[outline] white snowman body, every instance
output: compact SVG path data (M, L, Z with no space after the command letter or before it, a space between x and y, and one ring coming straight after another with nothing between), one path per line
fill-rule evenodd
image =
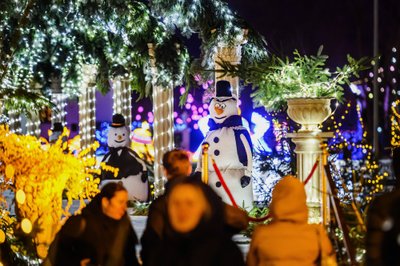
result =
M128 126L123 126L119 127L110 127L109 130L107 143L111 151L104 156L103 161L108 165L115 167L119 169L119 174L117 178L113 177L108 173L107 178L102 180L101 187L110 182L122 182L128 193L129 200L147 201L149 194L149 186L147 178L143 182L142 176L147 170L145 163L141 160L137 154L129 148L130 144L130 132ZM133 172L137 174L128 174L132 172L131 167L134 167Z
M208 169L208 183L227 204L233 204L223 187L213 167L211 159L213 157L234 199L238 206L250 210L253 204L253 194L251 178L252 166L252 150L250 136L246 128L242 126L241 118L238 114L237 102L236 98L230 96L216 97L212 99L209 106L210 118L213 125L203 141L209 144L208 152L209 156ZM202 169L202 159L200 155L196 170L201 173Z

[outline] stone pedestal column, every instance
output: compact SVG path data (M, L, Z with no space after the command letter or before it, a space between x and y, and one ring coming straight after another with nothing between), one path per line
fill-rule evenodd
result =
M328 206L329 206L326 187L326 178L324 174L324 160L322 146L327 139L333 136L333 132L321 132L319 125L325 121L332 113L330 105L331 99L327 98L299 98L295 99L287 99L288 105L287 113L290 118L302 126L297 133L290 133L288 135L296 145L295 152L297 156L297 176L301 181L305 181L310 173L315 162L319 159L319 164L311 179L305 186L307 197L307 204L309 208L309 222L314 223L318 223L325 222L328 214Z
M83 65L82 70L83 77L83 81L81 87L81 93L79 97L79 130L81 138L81 149L88 148L95 140L96 118L95 100L96 80L96 76L97 70L95 65Z
M234 44L219 43L217 47L217 53L214 58L214 63L216 71L221 70L221 66L217 62L225 61L229 62L233 65L238 65L241 61L242 43L243 45L246 41L246 37L247 31L243 29L243 34L239 35L235 40ZM221 78L219 73L215 73L215 83L221 79L229 81L232 87L232 94L235 94L239 100L239 77L233 77L228 75Z
M299 132L297 133L289 133L288 135L296 145L295 151L296 157L297 176L303 183L311 172L315 162L319 160L318 166L313 175L305 187L307 196L307 204L309 208L309 223L320 223L325 221L327 213L328 199L326 191L326 178L324 172L322 144L328 139L333 136L333 132Z
M174 138L173 101L173 92L172 83L170 88L164 88L156 84L157 70L153 44L148 44L152 75L152 82L153 88L152 92L153 108L154 119L153 126L153 139L155 152L154 155L154 176L155 198L164 193L164 188L165 178L163 178L162 167L162 157L165 152L172 149L174 146Z
M132 114L131 110L132 106L131 99L131 93L130 80L126 78L121 76L118 76L112 80L113 92L113 114L117 113L121 114L125 117L126 125L130 126L131 128L132 118Z

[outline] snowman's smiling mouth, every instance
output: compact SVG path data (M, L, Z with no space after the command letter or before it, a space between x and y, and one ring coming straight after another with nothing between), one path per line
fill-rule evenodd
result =
M223 119L227 117L228 116L225 116L221 117L214 117L217 119Z
M123 143L124 141L125 140L119 141L115 140L115 142L119 143Z

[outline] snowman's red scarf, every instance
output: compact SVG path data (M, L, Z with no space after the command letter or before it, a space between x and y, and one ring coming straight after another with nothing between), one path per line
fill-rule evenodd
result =
M233 115L227 118L226 118L224 122L222 123L216 123L214 119L210 118L208 124L209 128L210 126L210 131L217 130L226 127L230 128L231 127L235 128L234 129L234 134L236 142L236 147L239 160L244 166L248 166L248 160L252 158L247 158L247 155L245 147L242 142L240 138L240 135L242 135L246 138L252 153L252 143L250 135L247 129L243 127L242 118L241 116L237 115Z

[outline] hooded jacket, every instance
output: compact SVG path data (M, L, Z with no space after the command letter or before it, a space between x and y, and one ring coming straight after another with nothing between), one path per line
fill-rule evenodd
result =
M48 257L44 265L48 265L61 266L66 265L70 266L79 265L81 260L88 258L90 259L90 265L114 266L133 265L139 265L136 256L135 246L137 243L137 238L127 213L119 220L115 220L102 213L101 206L101 198L97 195L82 211L82 215L73 216L68 219L57 235L50 247Z
M297 266L308 266L315 265L321 249L324 254L329 254L333 253L331 243L322 226L308 224L308 211L306 203L306 195L304 185L296 178L291 176L287 176L278 182L273 191L272 196L272 201L270 205L270 213L273 219L271 223L267 225L260 225L254 231L247 259L247 265Z

